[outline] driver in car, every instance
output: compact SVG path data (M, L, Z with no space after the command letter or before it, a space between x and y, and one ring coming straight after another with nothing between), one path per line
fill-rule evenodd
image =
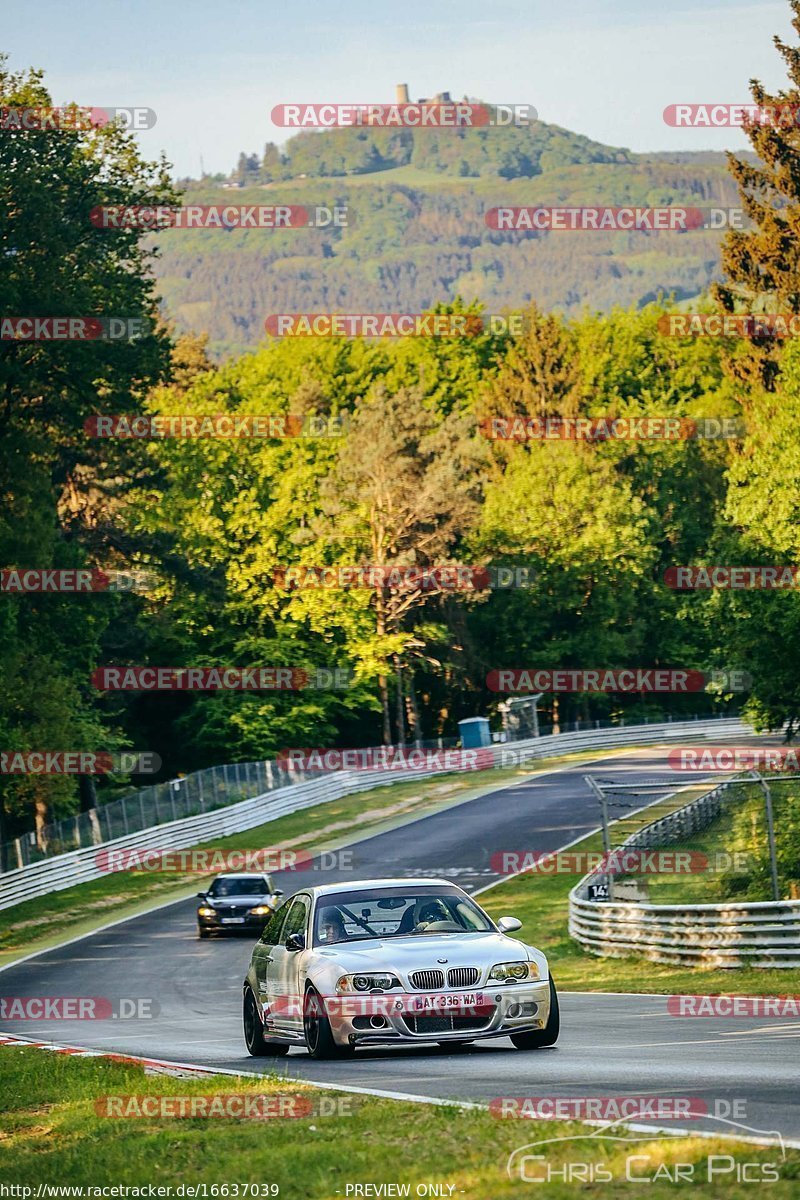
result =
M328 907L321 913L321 940L327 943L332 943L347 940L347 935L343 920L339 910L333 907Z
M445 905L439 898L419 904L414 928L421 929L435 923L444 921L452 925L452 918Z

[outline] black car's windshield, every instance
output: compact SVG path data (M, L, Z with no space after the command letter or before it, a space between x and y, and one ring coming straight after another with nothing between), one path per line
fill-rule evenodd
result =
M207 893L212 897L231 897L247 895L264 895L272 893L272 884L269 877L251 877L243 878L216 879Z
M382 938L452 934L490 931L493 927L489 920L471 900L456 888L433 885L402 890L393 888L362 889L332 894L321 898L316 909L314 937L314 945L326 945L377 937Z

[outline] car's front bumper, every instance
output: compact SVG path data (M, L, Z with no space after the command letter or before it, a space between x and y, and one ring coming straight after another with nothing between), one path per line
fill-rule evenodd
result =
M339 1045L360 1045L404 1042L409 1043L475 1040L543 1029L549 1017L550 1003L549 979L536 982L480 988L486 1003L476 1010L438 1010L419 1014L412 1011L408 1003L415 998L407 992L398 998L403 1007L398 1007L390 992L369 998L376 1001L373 1013L367 1003L349 1006L340 999L325 1005L334 1039Z
M216 916L212 917L198 915L197 920L199 928L213 932L230 932L243 931L261 933L270 919L271 914L259 916L248 916L240 920L224 919Z

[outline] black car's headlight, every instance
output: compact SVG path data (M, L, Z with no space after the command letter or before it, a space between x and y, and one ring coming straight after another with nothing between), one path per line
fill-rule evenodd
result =
M540 978L538 967L535 962L521 961L498 963L489 972L488 980L509 983L536 980Z
M259 916L269 915L274 911L272 906L268 904L262 904L264 905L259 905L248 910L250 916Z
M364 973L344 975L337 981L336 988L337 993L362 993L377 990L385 991L402 986L401 981L394 974L387 972L383 973Z
M210 916L214 916L216 910L209 906L203 905L198 908L198 915L206 917Z

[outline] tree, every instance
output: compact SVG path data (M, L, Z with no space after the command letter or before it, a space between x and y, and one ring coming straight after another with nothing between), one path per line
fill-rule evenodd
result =
M73 567L107 564L99 531L109 511L109 495L124 474L128 452L121 444L88 438L83 423L92 414L136 411L146 390L162 377L168 366L169 342L160 325L150 266L153 254L142 247L142 232L134 229L104 230L93 226L89 214L98 205L170 204L175 198L165 165L142 162L133 137L114 125L88 129L79 128L54 130L5 130L0 140L0 282L4 316L49 317L117 317L141 319L146 332L134 342L97 340L82 342L3 340L0 346L0 557L3 567ZM4 634L0 662L0 689L4 698L3 732L15 748L63 750L89 748L103 726L87 684L102 635L115 610L115 596L0 595L0 626ZM0 802L13 821L21 821L32 803L38 829L46 823L50 801L63 811L76 801L75 780L0 778ZM39 72L10 73L0 58L0 104L5 108L48 108L52 102Z
M391 568L440 566L451 560L452 550L477 513L480 487L476 469L480 453L467 418L455 412L442 420L427 406L420 388L392 392L379 383L356 408L335 469L326 482L325 496L330 538L349 554L350 562ZM419 655L426 647L411 617L432 595L420 582L374 589L375 633L361 651L377 671L383 714L383 738L387 744L391 742L389 695L385 664L390 657L396 671L398 739L404 740L402 672L409 654Z
M521 337L511 340L497 376L488 384L480 412L485 417L526 417L544 418L550 416L570 417L577 414L579 399L579 376L576 364L576 351L573 336L557 316L540 312L533 303L524 314L524 331Z
M731 466L725 515L730 525L726 561L737 561L745 565L794 565L800 562L800 351L795 343L787 347L775 391L760 391L752 396L749 435ZM740 665L754 677L754 688L746 710L759 728L781 729L788 721L787 738L800 728L800 604L796 590L733 592L719 599L717 607L717 627L727 632Z
M761 108L772 109L776 119L772 123L749 122L745 129L758 161L753 162L728 153L729 169L738 186L741 202L754 227L746 231L729 230L722 242L722 266L727 279L713 288L713 293L724 311L800 313L800 130L794 118L800 104L800 46L789 46L776 36L773 40L788 69L789 87L771 95L755 78L750 85L753 102ZM730 365L733 375L742 382L759 384L773 391L779 369L780 350L768 335L747 339L731 354ZM800 37L800 0L790 0L793 28Z

